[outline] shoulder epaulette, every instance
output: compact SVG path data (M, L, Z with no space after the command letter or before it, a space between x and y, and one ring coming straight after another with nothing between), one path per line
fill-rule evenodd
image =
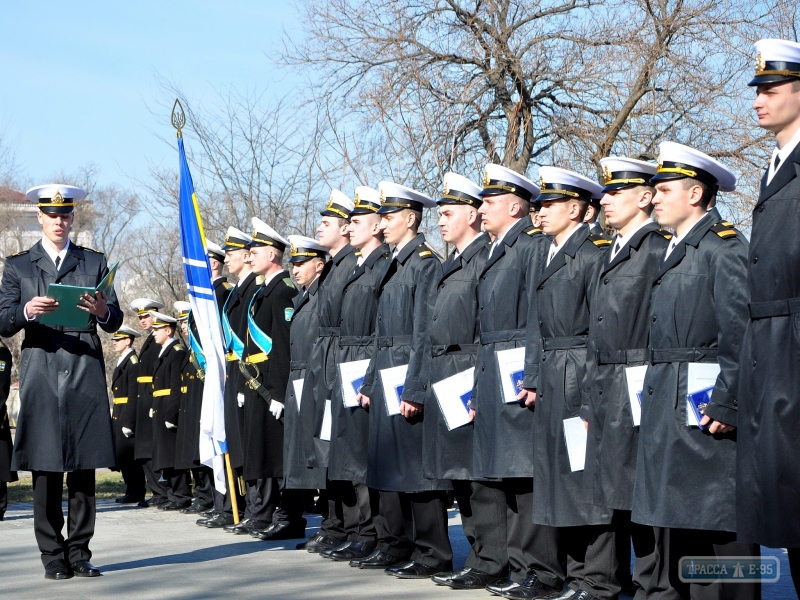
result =
M177 351L183 351L185 350L183 346L179 343L176 343L173 348Z
M102 252L94 249L82 246L78 246L79 249L94 253L100 254L104 254Z
M533 227L525 231L526 234L530 236L538 235L543 233L541 229L536 227Z
M422 242L418 247L418 252L419 256L423 258L427 258L431 256L436 256L441 262L442 258L427 242Z
M227 290L231 290L233 287L234 286L230 283L226 281L225 280L222 284L223 287Z
M282 281L289 287L293 289L296 287L291 279L292 278L287 277L285 278L283 278Z
M659 234L667 240L671 240L673 236L673 234L666 230L662 228L661 228L655 232Z
M737 233L733 225L729 222L725 221L721 221L710 228L710 230L720 237L720 238L727 239L736 237Z
M423 258L427 258L433 256L433 252L431 250L423 249L418 252L419 256Z
M138 358L135 354L131 356L130 361L133 364L137 364L139 361L138 362Z
M8 259L23 255L28 254L29 250L24 250L11 255L6 257L6 259Z
M611 241L601 236L602 235L592 233L588 236L588 240L592 242L595 245L599 247L603 247L611 245Z

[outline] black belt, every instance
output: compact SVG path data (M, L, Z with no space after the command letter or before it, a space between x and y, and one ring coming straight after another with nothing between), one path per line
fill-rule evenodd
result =
M412 341L412 335L406 335L404 336L381 336L377 337L377 342L378 348L384 348L388 347L410 345Z
M650 364L684 362L701 362L705 359L712 360L717 360L718 350L715 348L671 348L667 349L650 349Z
M630 364L636 362L646 362L650 357L650 349L633 349L631 350L597 350L595 354L596 356L596 362L598 365L609 364Z
M791 298L793 299L749 303L750 318L754 320L759 319L782 316L787 316L800 313L800 298Z
M375 340L375 336L343 336L339 337L339 347L350 346L370 346L374 344Z
M542 338L542 351L559 350L564 350L582 348L586 348L588 336L584 335L582 336L571 336L548 338Z
M480 344L485 345L497 343L501 343L515 341L521 341L525 339L526 335L526 331L523 329L517 329L515 330L508 330L488 332L482 332L480 336Z
M339 336L340 328L338 327L320 327L319 330L318 337L334 337Z
M431 357L437 357L447 355L472 354L476 354L480 346L479 344L450 344L446 345L433 345L431 349Z
M294 371L297 370L302 370L307 369L307 362L309 361L290 361L290 370Z

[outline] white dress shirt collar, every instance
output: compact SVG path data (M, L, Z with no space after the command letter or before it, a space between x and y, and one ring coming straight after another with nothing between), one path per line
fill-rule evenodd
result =
M58 269L63 265L64 260L71 243L68 237L67 242L64 247L60 252L55 250L51 245L52 243L47 239L43 237L41 244L44 250L50 258L53 263L56 264L56 258L59 257L60 259Z
M611 258L614 258L625 245L629 243L633 236L644 227L654 222L652 218L648 218L648 219L635 228L634 230L624 235L617 234L612 246L611 254Z
M548 253L547 265L549 265L554 256L561 250L564 248L568 241L584 224L580 223L575 225L566 235L559 245L554 237L552 241L549 254Z
M127 356L133 352L133 348L129 348L123 352L120 356L117 363L117 366L121 365Z
M800 128L791 139L784 147L780 149L776 146L773 151L769 167L767 182L769 184L778 170L784 165L788 158L800 142ZM781 159L777 168L775 168L775 160L776 156Z

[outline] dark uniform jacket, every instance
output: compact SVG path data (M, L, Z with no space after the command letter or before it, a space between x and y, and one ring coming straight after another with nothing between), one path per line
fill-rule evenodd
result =
M153 450L152 463L154 471L160 471L169 468L175 468L177 442L177 430L165 427L167 422L179 427L183 425L180 420L180 409L183 381L182 372L184 363L186 359L186 352L184 348L177 340L173 339L167 343L156 362L153 374L153 414L152 418L153 436Z
M31 249L7 258L0 287L0 336L9 337L24 329L25 333L19 369L20 393L20 412L17 425L12 470L38 470L58 472L111 467L115 460L102 346L96 332L96 321L92 316L86 328L77 329L45 325L25 320L24 305L35 296L45 296L50 283L94 287L109 273L104 254L71 243L59 271L38 241ZM99 326L111 334L122 324L123 316L112 288L108 298L109 317L106 323Z
M530 319L526 344L526 361L538 366L537 394L532 435L534 452L534 523L559 527L609 523L612 511L591 505L583 486L584 473L571 471L564 432L563 420L579 416L581 408L580 387L585 374L589 318L589 294L595 269L603 260L610 241L590 233L588 226L582 224L571 235L536 280L536 316Z
M356 266L348 279L342 293L341 321L336 364L371 359L374 353L374 336L378 307L378 288L389 254L389 247L383 244L371 251L361 266ZM367 476L367 462L369 431L369 412L362 407L346 408L344 404L341 382L337 375L337 381L333 391L331 416L332 428L328 477L332 480L344 480L365 483Z
M638 523L661 527L735 531L736 432L712 436L706 431L687 426L687 372L689 362L716 362L722 367L704 414L725 423L736 425L739 380L738 359L747 318L746 264L748 245L744 237L722 221L716 209L712 209L696 224L662 264L653 286L650 341L651 354L642 394L642 411L632 519Z
M626 368L647 364L649 356L650 300L653 281L661 266L670 235L652 222L637 231L623 248L612 258L612 245L593 275L590 292L592 317L590 321L585 374L582 385L582 417L589 422L585 468L583 476L582 490L594 504L607 508L631 511L639 428L633 426L626 376Z
M13 445L6 403L9 395L11 381L12 359L11 351L0 340L0 483L5 482L18 481L17 473L10 470L12 455Z
M250 310L256 325L271 339L272 347L266 360L258 363L256 357L264 352L253 340L251 335L247 335L246 358L249 372L254 375L256 366L258 370L257 380L266 390L270 399L284 404L290 368L290 324L292 319L293 301L297 291L287 271L281 271L263 286L257 288ZM284 433L283 416L279 421L269 412L270 402L249 386L245 386L244 427L242 442L244 453L244 480L283 477L283 457Z
M152 458L153 429L150 411L153 405L152 389L152 377L161 347L155 341L151 332L143 342L139 352L139 357L137 380L138 389L136 402L121 415L122 425L134 431L135 453L135 460L147 460Z
M176 439L176 455L175 468L181 470L196 468L200 465L199 449L200 429L200 421L204 383L204 373L197 362L197 358L192 348L188 348L184 355L182 369L182 381L179 411L179 420L181 424L178 429ZM190 325L195 331L195 338L199 340L195 324L190 316Z
M473 454L473 424L469 423L449 431L432 386L436 382L475 367L479 345L479 312L478 281L488 254L488 237L482 233L470 243L462 254L456 257L455 252L444 262L433 309L430 316L430 377L423 432L423 464L425 476L432 479L472 480Z
M387 402L395 402L395 398L385 398L379 371L408 364L407 374L402 392L402 400L423 404L426 400L429 362L428 339L429 314L433 307L437 285L441 272L441 264L425 242L424 235L419 234L402 248L394 259L390 259L382 276L379 289L375 348L362 391L370 400L370 416L367 484L374 489L385 491L418 492L448 488L449 483L424 478L422 464L422 448L424 412L410 419L398 414L390 417L387 411Z
M480 333L480 347L476 365L476 383L472 398L472 405L476 412L474 423L474 459L473 476L479 478L524 477L533 477L532 446L533 409L521 403L505 404L502 396L500 376L496 352L515 348L524 347L529 308L535 297L534 277L541 272L550 243L549 239L533 226L530 217L524 217L512 226L487 260L480 275L478 286Z
M325 469L309 468L309 461L313 452L313 438L316 414L314 401L305 394L309 371L308 362L319 333L319 277L303 292L294 297L294 313L291 320L290 337L290 353L291 359L289 380L286 391L286 400L284 420L284 473L286 488L291 489L316 489L325 486ZM294 381L303 380L301 398L296 397Z
M352 246L346 244L326 265L320 277L319 305L319 336L314 345L309 361L309 371L306 376L306 383L310 385L304 388L304 400L313 400L315 411L313 446L309 465L319 468L327 467L329 460L330 442L320 439L320 435L327 403L331 400L336 380L336 353L340 327L343 292L349 278L357 264L357 257Z
M122 432L122 427L128 427L125 423L131 421L125 414L131 412L131 407L135 407L135 403L138 392L138 357L132 348L122 361L113 371L111 388L113 405L112 412L112 422L115 440L116 465L121 468L133 462L134 458L135 438L127 438Z
M238 359L230 355L228 357L234 359L227 362L227 375L224 391L224 411L226 427L226 437L231 466L239 469L244 463L243 448L243 408L238 407L237 394L245 392L245 386L240 371ZM223 310L227 313L232 329L242 341L246 343L247 325L247 310L253 295L258 288L255 274L251 273L241 281L230 292Z
M226 277L220 276L212 282L216 303L221 315L221 313L229 294L234 287L228 282Z
M764 175L758 202L754 208L748 265L748 282L750 297L750 318L745 336L740 364L741 384L738 424L738 480L747 484L737 487L737 531L739 541L759 543L771 547L800 548L800 463L797 459L800 449L797 425L800 421L800 274L800 239L797 234L797 226L800 221L800 145L785 159L768 186Z

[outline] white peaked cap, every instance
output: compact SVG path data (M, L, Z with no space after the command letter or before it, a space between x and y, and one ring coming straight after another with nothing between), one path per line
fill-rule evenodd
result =
M723 192L730 192L736 190L736 175L720 163L703 152L684 145L673 142L666 141L659 144L660 149L657 173L653 178L653 182L689 177L700 180L709 185L716 186Z
M432 208L436 206L436 202L428 196L415 190L402 185L387 181L382 181L378 184L381 196L381 207L378 213L387 213L407 208L420 211L426 208Z
M289 245L289 241L279 234L269 225L257 217L253 217L251 220L253 228L252 245L257 246L269 245L274 246L283 251Z
M483 179L483 189L480 196L498 195L511 193L516 195L525 200L533 201L540 193L539 186L531 180L513 170L501 165L490 163L485 168Z
M153 310L164 308L164 304L158 301L146 298L137 298L131 302L130 308L138 314L143 314Z
M482 188L466 177L453 172L447 172L443 177L443 193L442 198L436 203L441 204L464 204L478 208L482 203L481 193Z
M602 197L602 187L595 181L577 173L562 168L550 166L541 166L539 170L539 174L541 191L537 201L560 200L572 198L586 200L596 199Z

